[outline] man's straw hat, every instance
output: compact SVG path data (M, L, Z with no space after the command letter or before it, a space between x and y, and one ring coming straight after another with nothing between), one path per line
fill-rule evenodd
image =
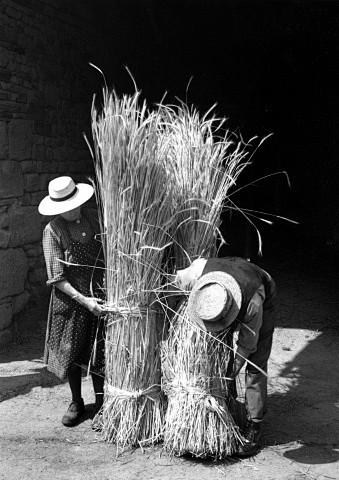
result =
M232 276L222 271L216 271L205 274L195 283L189 296L187 310L189 319L203 329L212 332L216 332L221 331L229 327L236 318L241 308L242 296L240 286Z
M91 185L82 183L75 184L72 178L68 176L61 176L49 182L49 188L48 186L49 195L44 198L40 203L38 209L41 214L51 216L67 212L80 206L92 197L94 190Z

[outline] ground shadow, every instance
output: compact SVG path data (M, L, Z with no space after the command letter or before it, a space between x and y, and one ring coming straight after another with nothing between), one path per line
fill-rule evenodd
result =
M62 383L56 376L47 371L46 367L41 368L31 368L27 374L20 375L0 376L0 402L14 397L18 395L25 395L35 388L38 387L44 388L53 387Z
M339 460L338 444L339 440L339 386L337 380L339 376L339 330L338 319L339 315L338 280L335 264L325 255L313 257L309 251L308 254L290 257L284 255L267 261L265 266L276 278L279 294L277 310L278 315L277 326L283 330L277 335L272 356L272 370L277 369L279 376L275 381L273 392L269 397L269 410L265 424L263 443L267 446L272 447L282 446L281 454L295 462L315 465L335 462ZM298 329L298 334L293 333Z
M36 387L40 387L44 388L56 386L64 382L48 371L43 362L43 358L47 317L49 300L48 296L38 297L30 300L24 310L14 317L13 322L13 330L14 338L11 344L0 351L0 402L17 396L26 394Z

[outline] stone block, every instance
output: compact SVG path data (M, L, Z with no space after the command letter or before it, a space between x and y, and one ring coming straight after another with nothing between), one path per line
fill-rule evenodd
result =
M0 229L0 249L6 249L8 246L10 238L10 233L6 230Z
M33 155L36 161L36 171L39 173L46 173L46 171L44 169L44 162L41 160L45 159L45 151L44 147L35 145Z
M80 161L75 162L73 169L74 172L79 173L87 172L89 170L89 166L87 161L80 160Z
M2 68L6 68L10 59L10 51L2 46L0 46L0 67Z
M28 257L29 269L32 270L30 269L35 269L39 267L40 266L39 263L39 259L35 257Z
M30 297L29 291L25 290L24 292L17 296L12 299L12 309L13 315L15 315L22 311L26 305Z
M40 184L39 175L36 173L29 173L25 175L26 191L30 192L39 191L40 189Z
M48 185L51 179L52 179L52 175L48 173L43 173L45 174L41 174L39 178L40 186L39 190L44 190L46 193L47 196Z
M33 206L38 206L41 201L47 194L47 192L45 191L43 192L32 192L30 195L30 204Z
M1 31L2 41L5 42L15 44L16 40L16 32L15 28L12 27L7 25L2 25L2 33Z
M61 162L63 159L64 158L63 151L62 147L55 147L53 151L53 157L57 162Z
M12 331L9 329L7 329L0 332L0 349L2 349L10 344L13 338Z
M36 167L31 160L20 161L21 168L23 173L33 173L36 171Z
M0 229L7 228L9 224L9 216L7 212L7 207L5 206L1 207L0 208Z
M17 203L17 199L15 198L6 198L2 200L0 198L0 206L7 206Z
M9 161L0 161L0 198L17 197L22 196L24 192L24 182L22 173L19 162Z
M67 174L69 171L67 162L58 162L57 165L57 171L61 174L67 175Z
M53 161L51 161L53 157L52 156L52 155L47 156L50 160L46 162L44 162L43 161L42 172L47 173L55 174L57 171L57 163Z
M22 247L23 249L26 253L27 255L27 251L33 248L35 248L35 244L33 243L28 243L26 244Z
M31 201L29 193L25 193L23 196L18 198L17 203L19 206L23 206L23 207L32 205L31 204Z
M51 106L56 106L58 101L59 100L61 96L61 92L60 91L55 85L47 84L44 89L45 103L46 105Z
M26 160L31 158L32 147L33 141L33 121L29 120L21 119L13 119L9 124L9 155L11 159L16 160Z
M45 284L47 280L47 275L46 268L42 267L41 268L37 268L33 270L33 271L29 273L29 280L31 284Z
M52 125L45 121L42 121L36 120L34 129L34 133L37 135L46 136L51 136L52 134Z
M28 258L37 258L39 255L37 248L36 248L33 246L32 246L26 250L24 247L24 249Z
M9 246L11 247L15 247L29 243L38 242L41 238L41 217L36 207L32 206L21 206L23 207L12 206L9 210L9 224L8 228L11 236Z
M28 261L26 256L22 249L16 249L10 248L0 252L0 299L21 294L24 290L24 283L27 276L28 268Z
M0 82L7 83L9 83L11 79L12 75L12 73L6 68L1 68L1 65L0 67ZM6 97L8 98L7 95Z
M0 159L7 159L8 157L8 136L7 123L2 121L0 121Z
M7 329L10 326L13 314L12 307L11 303L8 303L0 305L0 331Z
M9 99L9 95L7 93L1 92L0 93L0 100L3 102L8 100ZM0 82L1 80L1 74L0 76ZM5 156L4 158L6 158Z

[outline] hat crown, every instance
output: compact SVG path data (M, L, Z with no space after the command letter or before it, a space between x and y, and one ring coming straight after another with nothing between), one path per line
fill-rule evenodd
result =
M215 332L221 331L230 326L237 316L241 308L242 298L241 288L235 278L231 275L223 271L211 271L202 275L200 279L196 282L191 291L188 299L187 310L189 320L195 323L204 330Z
M49 196L53 199L62 199L72 194L76 190L76 186L72 178L68 176L63 176L54 179L50 181L49 186Z
M227 289L219 283L215 282L211 282L203 285L197 289L194 308L197 314L201 319L205 321L214 322L218 320L223 313L226 313L229 300Z

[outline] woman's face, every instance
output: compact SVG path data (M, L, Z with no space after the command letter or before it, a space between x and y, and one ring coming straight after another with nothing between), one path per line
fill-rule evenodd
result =
M74 221L80 218L81 211L81 207L80 206L72 210L60 214L62 218L63 218L67 221Z

